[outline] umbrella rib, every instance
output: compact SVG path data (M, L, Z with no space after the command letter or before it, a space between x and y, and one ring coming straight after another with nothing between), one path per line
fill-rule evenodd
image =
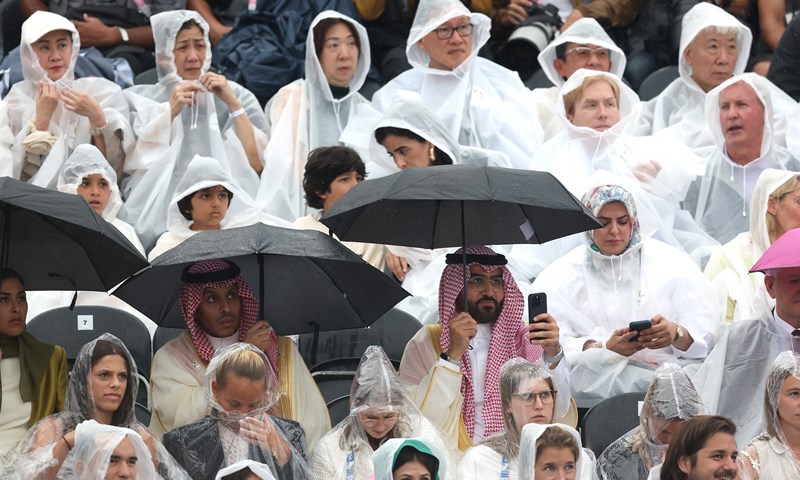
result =
M323 274L330 280L331 284L335 285L340 294L346 297L346 295L343 291L338 283L335 279L328 274L323 268L316 263L315 258L309 257L305 257L308 262L319 272ZM363 315L361 311L351 302L348 300L344 303L346 303L352 312L363 322ZM337 260L330 260L333 261L339 261Z

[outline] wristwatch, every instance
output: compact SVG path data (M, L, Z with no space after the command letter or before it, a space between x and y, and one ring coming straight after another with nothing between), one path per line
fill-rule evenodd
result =
M684 331L680 325L676 323L675 325L676 327L676 334L673 340L673 343L682 339L683 339L684 335Z
M558 362L564 358L564 353L563 349L560 345L559 347L559 351L555 356L551 357L548 356L546 352L543 352L543 354L542 358L546 364L550 365L551 364Z
M457 363L453 360L450 357L446 352L442 352L440 355L440 358L455 365L460 365Z
M127 44L129 41L129 37L128 33L125 29L121 27L117 27L120 33L122 42Z
M106 122L104 126L98 127L92 127L90 126L89 132L92 137L96 137L102 135L102 130L108 126L108 122Z

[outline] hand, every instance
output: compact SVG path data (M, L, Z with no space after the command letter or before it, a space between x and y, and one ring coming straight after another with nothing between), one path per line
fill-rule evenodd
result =
M563 33L567 29L575 22L580 19L584 17L584 16L578 9L574 9L567 18L563 24L560 30Z
M502 25L512 27L517 26L519 23L528 18L528 15L526 9L533 5L533 2L529 0L511 0L508 6L502 14L499 20Z
M250 417L246 417L240 420L240 426L239 435L247 442L271 453L275 458L279 466L283 466L288 462L292 455L292 450L274 426L265 412L261 419Z
M97 128L103 127L106 123L106 119L103 111L99 104L93 96L79 91L71 90L61 91L61 98L66 109L88 118L92 127Z
M237 110L242 107L241 103L233 92L227 80L223 75L207 72L202 75L199 80L204 87L210 92L214 94L227 105L232 112Z
M645 183L653 181L658 175L662 168L661 164L655 160L649 160L633 166L632 171L634 175L640 182Z
M181 113L183 107L187 105L191 105L195 98L195 94L203 91L203 87L195 82L182 82L175 86L169 101L171 113L171 118L174 119Z
M217 23L217 25L210 25L209 38L212 44L212 45L216 45L222 38L226 34L232 30L232 27Z
M541 345L548 357L555 357L561 350L559 339L559 328L557 323L553 317L547 313L543 313L534 317L534 322L540 322L528 324L528 337L531 343Z
M72 21L78 31L82 48L94 46L98 47L118 45L121 41L121 35L118 29L114 27L109 27L97 18L84 14L83 21L73 20Z
M626 327L613 331L611 337L606 342L606 349L627 357L644 348L643 342L639 341L631 341L632 338L637 335L637 332Z
M251 344L263 352L270 345L272 329L271 325L266 320L259 320L253 324L253 325L245 334L243 341Z
M405 274L408 270L408 263L406 259L402 257L393 254L387 250L385 257L386 265L398 280L402 282L405 278Z
M447 355L456 363L460 363L462 356L469 346L469 341L477 335L477 323L467 312L460 312L449 321L450 345Z
M46 132L49 128L49 124L55 109L57 107L59 99L59 91L57 87L54 83L47 81L40 82L38 92L35 103L35 129Z
M647 348L652 349L658 349L671 346L675 339L677 334L677 325L658 314L651 318L652 327L648 329L644 330L640 333L639 341Z

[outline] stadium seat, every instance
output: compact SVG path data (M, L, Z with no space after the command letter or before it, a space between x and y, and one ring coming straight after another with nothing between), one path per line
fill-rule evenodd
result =
M333 427L334 427L347 417L350 413L350 395L345 395L327 403L331 425Z
M153 336L153 341L152 350L154 355L156 352L168 342L182 334L186 329L164 327L158 326Z
M678 66L667 66L659 69L652 73L646 78L641 83L638 94L642 102L647 101L657 96L674 80L679 77L679 70Z
M590 448L598 457L608 446L629 431L639 425L639 403L644 400L645 392L622 394L605 400L597 404L588 411L583 419L582 430L584 447Z

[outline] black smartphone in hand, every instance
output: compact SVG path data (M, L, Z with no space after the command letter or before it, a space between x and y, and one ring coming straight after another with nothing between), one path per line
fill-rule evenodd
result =
M537 323L539 322L534 322L534 318L539 315L547 312L547 296L543 291L538 293L533 293L529 294L528 298L529 316L529 324Z
M642 320L640 321L634 321L629 323L629 329L637 332L637 334L628 341L632 342L638 341L639 333L652 327L652 323L651 320Z

